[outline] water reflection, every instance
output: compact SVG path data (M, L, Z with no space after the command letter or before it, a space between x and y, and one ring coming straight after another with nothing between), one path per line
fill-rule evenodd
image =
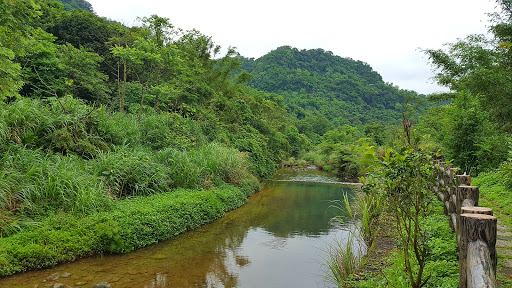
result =
M318 171L310 170L302 172L283 172L276 176L276 181L267 182L263 191L252 196L248 204L227 214L224 218L190 232L180 235L174 239L127 254L83 259L71 264L60 265L53 269L31 272L0 280L0 287L45 287L49 282L42 282L52 273L71 273L72 277L59 279L58 282L75 288L80 284L89 288L102 281L110 282L114 288L133 287L155 288L174 287L326 287L321 266L323 252L332 240L346 238L351 227L328 224L329 220L337 211L329 209L332 200L342 199L344 193L351 193L350 187L332 183L333 179Z

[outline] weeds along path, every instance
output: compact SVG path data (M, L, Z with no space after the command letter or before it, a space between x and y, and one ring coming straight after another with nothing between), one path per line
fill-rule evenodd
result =
M390 265L388 262L388 257L395 247L396 239L395 230L396 232L395 221L395 217L388 211L384 211L379 220L379 228L378 235L375 240L374 246L365 257L364 264L358 272L351 277L351 280L346 282L347 287L358 287L357 282L377 277L382 274L382 270Z
M492 208L495 215L498 219L496 250L498 255L498 269L497 273L498 287L512 287L512 216L504 211L501 207L489 199L481 196L482 205Z

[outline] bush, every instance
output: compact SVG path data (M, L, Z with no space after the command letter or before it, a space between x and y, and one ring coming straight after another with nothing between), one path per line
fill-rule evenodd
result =
M66 155L71 153L86 158L92 158L100 151L108 151L108 145L101 138L88 132L92 127L96 125L96 119L103 110L101 107L94 113L94 109L77 100L70 97L62 98L60 103L54 97L46 100L20 99L9 105L4 106L5 109L0 110L0 116L3 120L3 124L0 122L0 128L8 139L32 149L46 149Z
M130 145L137 146L142 144L141 136L141 132L138 126L138 116L131 114L124 114L119 113L111 115L113 116L98 123L97 132L100 137L106 141L113 145Z
M154 113L145 115L140 128L141 132L142 142L156 150L164 149L170 147L178 149L186 149L196 147L206 143L206 138L198 125L192 120L184 118L177 114L161 113Z

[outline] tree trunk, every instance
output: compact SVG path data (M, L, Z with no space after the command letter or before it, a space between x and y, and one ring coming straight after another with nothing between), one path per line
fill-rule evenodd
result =
M121 107L121 89L120 80L121 82L120 77L120 65L118 61L117 81L118 91L118 99Z
M124 67L123 84L123 91L122 96L120 99L120 112L124 111L125 95L126 91L127 77L127 63L125 59L123 63Z
M141 83L141 105L139 111L138 127L140 127L141 124L142 112L144 101L144 87Z

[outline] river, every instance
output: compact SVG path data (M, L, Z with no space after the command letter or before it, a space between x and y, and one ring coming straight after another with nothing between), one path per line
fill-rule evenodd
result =
M345 241L354 226L347 221L348 225L332 224L329 220L340 211L332 208L332 200L341 200L346 192L352 196L354 185L340 182L335 178L315 169L309 169L305 171L280 170L274 178L265 182L262 191L251 196L247 204L236 210L227 213L225 217L192 231L184 233L175 238L123 255L107 255L82 259L72 263L59 265L53 268L16 275L0 280L0 287L53 287L57 282L72 287L92 287L99 282L110 282L113 288L219 287L292 287L296 288L331 287L325 279L325 263L327 246L335 241Z

